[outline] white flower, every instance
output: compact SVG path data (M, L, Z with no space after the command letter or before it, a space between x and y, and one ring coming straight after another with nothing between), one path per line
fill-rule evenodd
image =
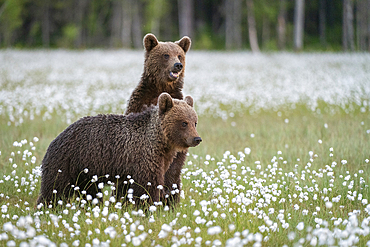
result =
M213 235L221 233L222 230L220 226L216 226L208 228L207 232L209 236L210 235Z
M3 225L3 230L9 232L13 230L13 226L11 222L8 222Z
M140 198L140 200L144 200L149 198L149 196L145 194L143 194Z
M293 232L289 232L288 235L288 239L290 240L294 240L295 236L295 233Z
M163 190L163 185L159 185L158 184L157 189L162 190Z
M155 208L157 207L153 205L149 207L149 211L151 212L155 212L157 208Z
M105 188L104 187L104 183L102 182L98 184L98 188L101 189Z
M195 237L195 242L200 245L202 241L202 237L197 237L196 239Z
M36 157L34 155L31 159L31 163L34 164L36 163Z
M75 240L72 244L72 246L79 246L80 245L80 241L79 240Z
M166 231L162 230L161 230L158 235L158 238L164 238L168 236L168 233Z
M144 230L144 226L143 225L139 225L138 228L138 230L143 231Z
M298 223L298 224L296 228L300 231L304 229L304 224L305 223L302 222Z
M167 224L163 224L161 227L161 229L167 232L171 232L172 231L172 227L171 226Z
M135 246L140 246L141 245L141 241L139 237L133 237L132 240L132 244Z
M85 168L84 171L84 173L88 173L88 168Z

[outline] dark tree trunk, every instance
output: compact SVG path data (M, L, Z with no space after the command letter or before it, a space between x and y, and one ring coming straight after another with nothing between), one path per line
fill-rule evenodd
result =
M353 20L353 4L352 0L343 0L343 49L346 51L351 50L349 51L354 51L355 47L354 46L354 39Z
M75 42L75 47L80 48L83 46L84 42L84 28L83 24L84 14L86 10L87 6L89 2L86 0L79 0L78 2L77 0L76 19L76 24L78 31L78 33Z
M256 24L254 15L254 11L253 0L246 0L247 6L247 12L248 18L247 16L248 23L249 41L253 52L259 52L260 50L258 44L257 33L256 28Z
M356 30L357 36L357 46L359 50L363 51L367 50L367 37L368 39L367 25L368 21L367 18L369 18L370 10L366 8L368 7L368 2L365 0L358 0L357 2L356 15L356 20L357 26Z
M225 46L228 50L233 48L233 36L234 38L233 31L234 31L233 26L233 6L232 1L234 0L225 0L225 42Z
M42 39L43 47L49 47L50 45L50 20L49 15L50 13L49 2L48 0L44 0L43 2L43 6L42 25Z
M112 47L117 47L122 46L121 38L122 34L122 18L123 20L122 14L123 10L122 1L113 1L112 6L111 28L110 45Z
M134 0L125 0L123 1L122 2L122 22L121 29L122 27L121 36L121 42L123 46L123 47L130 48L131 46L131 42L132 38L131 33L132 35L132 14L133 16L132 9L133 1L136 1Z
M234 23L234 44L236 49L241 49L242 47L242 31L241 27L242 13L242 1L240 0L234 0Z
M319 5L319 28L320 42L323 47L326 47L326 0L320 0Z
M370 53L370 16L369 14L367 14L367 40L368 42L367 47L369 48L367 48ZM370 13L370 0L367 0L367 5L366 9L367 13L368 13Z
M226 30L225 45L226 49L241 49L242 44L241 25L241 0L226 0L225 3L225 11L226 21L225 26Z
M178 6L179 26L179 31L180 37L182 37L186 35L190 37L194 36L193 35L193 30L194 14L193 7L194 5L193 0L178 0Z
M280 0L280 6L278 18L278 26L277 30L278 36L278 47L280 50L285 49L286 39L286 25L287 15L286 4L286 0Z
M294 23L294 49L297 51L299 51L303 49L303 45L304 27L304 4L305 4L304 0L295 0L295 4Z
M140 11L140 2L136 0L132 2L132 17L133 21L132 26L132 36L134 48L138 49L142 49L143 47L142 41L143 39L142 28L141 30L142 23L142 19Z

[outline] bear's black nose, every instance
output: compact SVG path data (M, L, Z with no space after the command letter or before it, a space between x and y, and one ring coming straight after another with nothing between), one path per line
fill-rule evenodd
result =
M174 68L176 71L177 72L181 71L183 67L182 63L175 63L174 66Z
M194 143L197 145L202 141L201 137L195 137L194 139Z

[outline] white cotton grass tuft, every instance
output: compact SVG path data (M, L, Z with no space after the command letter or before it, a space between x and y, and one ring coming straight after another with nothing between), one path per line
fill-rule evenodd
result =
M247 108L252 106L253 112L266 109L277 109L283 105L291 105L293 109L304 99L306 104L314 111L318 109L318 101L324 101L329 107L338 106L343 109L347 107L344 102L354 99L366 99L369 91L369 85L366 80L368 73L364 68L369 63L365 54L307 54L277 53L272 56L263 53L257 60L252 54L222 53L210 53L205 56L203 52L194 51L186 58L191 67L186 74L187 82L186 86L187 94L192 96L197 104L198 115L208 112L224 119L233 118L240 113L240 104ZM10 84L17 85L17 90L4 90L1 100L3 107L1 113L5 116L9 125L20 125L24 123L24 118L34 119L41 116L44 121L53 118L53 112L60 111L63 121L69 124L79 116L86 115L90 112L97 113L101 110L116 112L126 108L128 98L138 81L137 77L142 71L142 51L99 51L93 50L82 53L67 52L59 50L45 52L39 52L37 62L31 65L35 55L25 51L7 50L0 54L9 58L1 65L2 70L7 72L7 80ZM230 105L232 109L227 113L215 102ZM38 110L29 112L29 106L39 109L48 109L42 117ZM368 106L359 100L354 101L364 112ZM48 79L48 83L39 83L39 72ZM89 93L82 93L98 86L99 90L93 90ZM34 137L32 141L36 143L40 138ZM331 107L333 112L339 111L336 107ZM334 61L341 66L331 66ZM204 66L212 59L211 66ZM75 97L75 92L80 92L79 97ZM26 77L28 83L21 83ZM282 116L281 111L277 111L278 116ZM337 87L331 86L334 80ZM124 87L116 87L123 83ZM284 122L290 122L287 117ZM327 122L323 127L328 128ZM199 81L213 83L199 83ZM227 82L227 90L224 89Z
M220 226L215 226L208 228L207 233L209 235L213 235L221 233L222 230Z

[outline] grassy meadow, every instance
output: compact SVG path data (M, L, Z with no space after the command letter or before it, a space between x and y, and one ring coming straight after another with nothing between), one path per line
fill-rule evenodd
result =
M110 198L110 186L106 185L102 204L77 198L68 202L61 202L54 208L39 208L35 205L40 187L40 167L42 159L50 142L71 123L84 116L102 113L123 113L130 93L138 82L142 71L143 51L62 51L27 51L1 50L0 55L0 246L253 246L370 246L370 82L370 54L302 54L280 53L254 55L246 52L188 52L184 93L192 96L199 116L198 131L204 142L191 149L182 173L182 200L174 209L154 205L145 212Z

